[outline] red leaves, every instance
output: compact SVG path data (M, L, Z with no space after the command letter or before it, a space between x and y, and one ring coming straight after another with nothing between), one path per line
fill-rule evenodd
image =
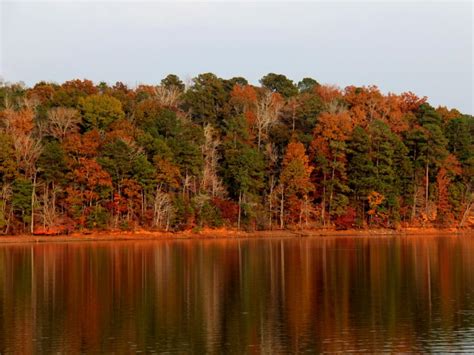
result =
M101 142L101 138L100 134L98 130L92 130L80 135L79 133L75 133L67 136L63 142L63 147L65 151L77 157L88 157L90 158L96 156L99 147Z
M226 200L216 197L212 199L213 206L214 205L220 210L222 218L226 220L230 223L235 223L237 222L238 212L238 204L232 201Z
M356 212L354 208L350 207L348 207L344 215L338 216L334 222L336 226L337 229L342 229L344 230L352 228L355 226L356 216Z

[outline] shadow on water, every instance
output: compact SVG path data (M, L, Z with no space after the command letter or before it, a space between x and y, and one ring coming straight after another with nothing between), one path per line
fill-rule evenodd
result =
M459 351L474 352L474 237L437 237L419 237L323 238L154 241L20 245L0 246L0 352L30 353L35 352L106 352L157 351L207 353L238 352L345 352L353 350L369 352L394 351L436 352Z

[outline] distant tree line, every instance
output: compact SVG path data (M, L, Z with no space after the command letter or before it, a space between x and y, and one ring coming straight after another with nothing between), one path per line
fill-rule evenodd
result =
M41 82L29 89L20 84L0 84L0 234L51 233L90 229L138 229L181 230L206 227L236 227L248 230L288 228L361 228L413 226L467 226L473 209L474 157L474 117L443 107L434 108L411 92L383 95L376 86L340 88L321 84L311 78L305 78L296 84L284 75L271 73L262 78L259 86L250 85L242 76L223 80L210 72L196 76L188 86L175 75L169 75L158 85L140 85L133 89L119 82L112 86L105 83L95 84L88 80L73 80L60 84Z

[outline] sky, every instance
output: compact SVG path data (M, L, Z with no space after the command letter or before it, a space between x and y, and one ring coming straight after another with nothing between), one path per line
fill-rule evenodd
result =
M80 78L111 83L122 81L132 86L143 83L156 84L169 73L178 74L185 82L200 73L212 72L221 77L243 76L256 85L259 79L269 72L282 73L297 82L304 77L313 77L321 83L340 85L376 85L385 93L411 91L420 96L428 96L430 104L456 108L465 113L473 114L473 2L389 1L275 2L268 1L250 2L215 1L211 2L181 1L170 2L92 1L73 1L33 2L0 0L0 76L7 82L22 81L30 86L41 80L57 82Z

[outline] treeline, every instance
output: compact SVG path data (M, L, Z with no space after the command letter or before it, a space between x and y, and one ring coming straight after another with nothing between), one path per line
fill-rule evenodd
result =
M158 86L142 85L132 89L119 82L112 86L87 80L74 80L60 84L41 82L29 89L19 84L1 84L0 92L0 234L69 232L75 230L120 228L174 230L226 226L252 230L258 229L335 227L340 228L355 228L415 226L467 226L474 201L474 120L472 116L442 107L432 108L425 99L409 93L383 95L375 86L341 88L321 84L308 77L295 84L283 75L271 73L261 78L259 87L251 85L243 78L222 79L211 73L198 75L187 87L176 75L168 75Z

